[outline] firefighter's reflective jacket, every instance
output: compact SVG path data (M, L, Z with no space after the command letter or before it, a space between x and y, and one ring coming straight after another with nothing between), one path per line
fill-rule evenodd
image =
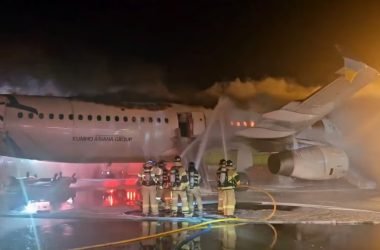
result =
M230 168L226 167L222 166L224 167L220 167L217 172L218 180L218 187L222 189L231 189L236 187L240 182L239 176L237 172L234 168Z
M182 166L174 166L170 171L170 182L172 189L172 190L179 191L183 191L187 189L188 185L188 179L187 174L184 167Z
M154 167L145 167L144 165L142 172L138 174L138 176L140 179L140 183L145 186L148 186L157 185L157 184L159 180L159 173L158 173L156 168Z
M194 169L194 170L189 171L188 175L189 183L189 188L192 189L195 187L199 187L201 178L198 171Z

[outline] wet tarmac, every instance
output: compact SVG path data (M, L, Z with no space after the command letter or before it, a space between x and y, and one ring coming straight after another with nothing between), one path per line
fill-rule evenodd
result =
M110 245L103 249L270 249L271 245L275 249L379 249L380 245L378 238L380 231L380 225L310 225L275 225L276 236L270 226L263 224L252 224L236 225L229 223L207 231L187 231L160 238L152 239L131 244L114 246ZM4 250L35 249L70 249L119 241L189 226L188 222L143 222L121 221L91 220L34 219L35 230L29 218L0 218L0 249Z
M209 228L185 231L167 236L125 245L108 245L105 249L271 249L380 249L377 236L380 232L380 190L362 190L349 187L329 188L314 188L302 187L289 189L268 187L278 203L276 215L269 221L273 226L264 223L256 224L244 224L228 223L213 225ZM22 214L17 211L0 215L0 249L35 249L40 250L71 249L125 240L154 234L184 227L191 226L194 220L160 221L130 220L125 212L134 213L139 210L139 194L137 190L112 188L100 189L77 189L73 205L66 203L60 207L56 207L50 212L37 214L32 218L27 214ZM272 208L270 201L264 194L250 191L237 193L238 204L236 214L242 218L250 218L257 221L270 213ZM216 195L211 193L203 197L206 204L205 209L211 214L216 211Z

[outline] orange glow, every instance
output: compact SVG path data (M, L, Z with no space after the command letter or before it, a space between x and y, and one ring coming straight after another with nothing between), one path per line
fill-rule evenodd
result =
M236 121L236 126L239 127L241 126L239 125L241 125L239 121L237 123Z
M244 128L245 127L247 127L247 122L245 120L243 123Z
M250 122L250 127L254 127L255 126L255 122L253 121Z
M232 120L230 123L231 126L234 126L234 122Z

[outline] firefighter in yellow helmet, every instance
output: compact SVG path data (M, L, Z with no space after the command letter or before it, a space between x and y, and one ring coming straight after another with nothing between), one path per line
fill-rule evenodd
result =
M226 161L225 159L221 159L219 163L219 167L217 171L217 175L218 193L218 214L224 214L223 205L223 195L222 184L221 180L224 180L226 172ZM222 174L223 172L223 176Z
M201 179L200 175L195 167L195 166L194 162L190 162L188 168L188 172L189 186L187 191L188 193L188 197L190 213L191 216L194 212L194 196L195 198L197 203L198 211L198 217L202 217L203 212L202 197L201 199L200 183Z
M172 212L172 216L177 216L178 210L178 197L180 197L182 204L182 212L185 217L190 216L189 211L187 196L187 192L186 192L189 183L186 171L182 163L181 158L180 156L176 156L174 160L174 166L171 168L170 173L170 179L172 194L172 204L171 208Z
M220 174L220 178L219 180L222 192L221 191L223 202L223 212L224 216L229 217L234 217L235 206L236 204L235 193L235 189L240 183L239 175L235 169L231 160L227 160L226 163L226 168L222 168Z
M138 174L140 182L141 186L142 185L141 189L142 199L142 214L146 217L149 213L149 209L151 209L151 212L153 216L158 216L158 206L156 198L157 193L156 186L158 182L158 176L156 176L156 169L154 166L154 162L152 161L147 161L143 166L143 167L142 171Z

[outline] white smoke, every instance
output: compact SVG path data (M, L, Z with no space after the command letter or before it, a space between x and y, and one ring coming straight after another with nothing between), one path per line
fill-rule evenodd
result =
M41 81L36 79L32 77L27 77L27 79L24 79L16 85L9 82L2 82L0 85L0 94L6 94L27 95L50 96L58 96L65 97L73 95L71 92L62 90L53 80L49 80Z
M380 168L378 163L379 161L380 149L379 145L380 139L380 114L379 110L380 104L380 83L374 83L367 86L360 91L352 98L346 102L331 115L331 118L337 126L342 131L342 136L341 140L337 142L337 146L341 147L348 153L351 163L351 167L359 170L367 176L376 180L379 184L380 180Z
M198 99L206 99L213 98L217 99L222 96L227 96L238 102L249 103L251 107L256 108L258 112L264 112L278 107L285 104L290 101L295 100L303 99L318 89L319 86L306 87L292 80L281 78L268 77L262 80L254 80L242 81L239 79L229 82L218 82L204 91L198 93Z

